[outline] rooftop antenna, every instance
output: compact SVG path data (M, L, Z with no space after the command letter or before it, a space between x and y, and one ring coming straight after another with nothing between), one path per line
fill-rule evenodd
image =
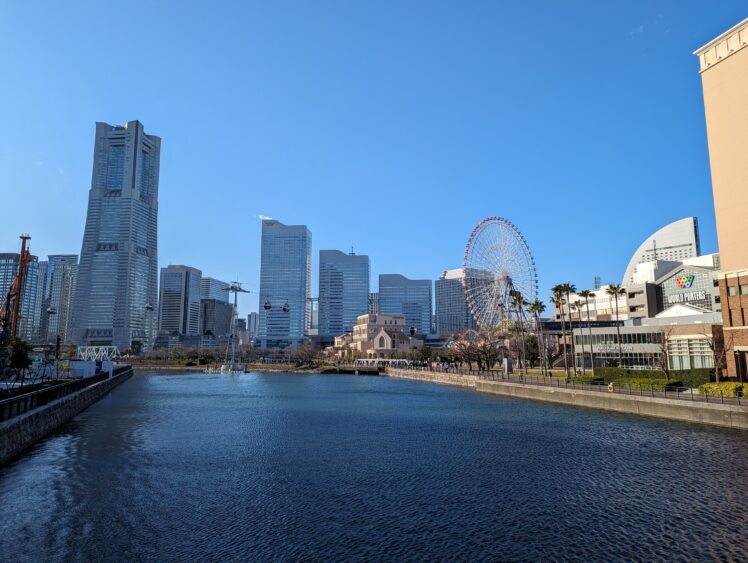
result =
M351 248L350 254L351 256L355 255L354 248L352 245Z

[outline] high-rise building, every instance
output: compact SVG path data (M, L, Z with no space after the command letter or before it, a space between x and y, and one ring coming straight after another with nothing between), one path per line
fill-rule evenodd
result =
M379 314L379 292L370 292L368 300L368 314Z
M46 292L48 265L48 261L38 261L38 267L37 290L37 304L35 310L35 316L34 325L35 327L33 340L37 343L45 342L47 333L47 314L48 304L46 298Z
M78 255L49 255L45 272L45 280L43 284L43 300L40 308L43 328L41 336L42 341L51 343L55 341L58 334L62 343L69 342L71 335L71 327L73 295L77 277L78 267Z
M247 330L249 338L254 338L258 335L259 321L259 314L256 312L252 312L247 315Z
M39 261L37 257L32 256L21 290L21 299L19 309L19 318L17 326L17 335L21 338L30 342L38 332L35 323L38 318L38 308L39 304L38 289ZM18 271L20 257L19 253L0 253L0 292L3 302L6 298L9 290Z
M370 284L370 270L369 257L365 255L347 254L337 250L321 250L319 266L319 313L318 336L323 337L334 337L351 331L355 325L357 317L367 313Z
M209 277L201 277L200 300L208 299L212 299L229 303L229 292L227 291L231 284Z
M161 269L160 292L158 318L158 329L160 334L200 335L200 318L201 308L200 291L201 271L192 267L181 265L170 265Z
M431 333L432 302L432 280L411 280L399 274L380 274L379 279L379 305L380 313L387 314L401 314L405 316L408 329L415 328L417 336L422 337Z
M287 226L275 220L262 220L260 288L259 303L259 346L266 348L283 347L297 345L305 339L305 329L311 321L310 299L311 281L311 259L312 235L305 225Z
M97 122L92 176L87 215L73 306L72 334L74 343L93 345L114 345L122 349L147 347L153 338L158 276L157 253L157 226L160 153L161 138L145 134L143 125L137 121L130 121L123 127Z
M200 299L201 314L200 319L201 325L200 334L208 334L219 337L229 335L231 331L231 323L233 312L233 305L223 300L209 299Z
M748 144L748 107L745 94L748 88L748 18L694 52L699 58L703 90L713 193L720 259L719 284L728 375L739 376L742 380L748 373L748 249L746 242L746 218L748 214L748 196L745 191L748 183L745 148Z
M475 322L468 308L463 284L464 270L461 268L444 271L439 279L435 281L436 318L437 332L440 336L445 337L466 329L475 327Z
M638 248L632 256L627 267L621 284L626 286L632 283L636 273L637 265L658 261L667 261L678 262L701 255L697 217L688 217L671 223L663 227L648 237Z

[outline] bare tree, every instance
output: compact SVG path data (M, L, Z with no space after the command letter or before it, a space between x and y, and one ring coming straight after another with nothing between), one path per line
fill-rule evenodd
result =
M720 382L720 370L726 368L726 354L727 350L732 348L733 344L733 335L730 331L725 341L724 333L721 329L716 331L708 326L702 327L701 333L710 349L712 354L716 382Z
M673 331L673 327L664 327L663 332L659 334L656 343L658 346L660 354L657 363L658 367L665 373L666 380L670 381L670 350L671 336Z

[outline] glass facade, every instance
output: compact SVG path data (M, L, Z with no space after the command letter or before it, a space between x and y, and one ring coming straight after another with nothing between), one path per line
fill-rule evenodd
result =
M415 327L417 336L425 336L431 333L432 301L432 280L411 280L399 274L380 274L379 279L379 312L386 314L401 314L405 316L407 332L411 327Z
M37 330L38 310L40 299L38 294L39 276L39 263L37 257L32 256L22 288L17 333L19 337L29 342L33 340ZM19 253L1 253L0 258L0 287L3 302L7 298L7 294L18 271L20 257Z
M273 348L299 344L305 338L305 330L311 321L311 258L312 236L307 227L302 225L288 226L274 220L266 220L262 222L260 286L259 305L259 347Z
M172 265L161 269L160 297L159 302L159 334L198 335L201 331L200 319L201 311L201 301L200 297L201 283L201 271L187 266Z
M73 294L76 283L78 268L78 255L50 255L47 262L43 294L43 300L39 307L43 321L43 330L40 336L44 342L54 343L58 334L62 343L69 342L71 335L70 331L71 327ZM49 314L50 309L55 313Z
M357 317L368 313L368 304L370 284L370 270L369 257L364 255L346 254L336 250L321 250L320 254L319 277L319 309L318 334L325 337L338 336L353 330Z
M131 121L122 127L97 122L92 181L89 196L87 216L73 304L72 338L75 343L83 345L114 345L122 349L147 347L154 337L157 295L157 226L160 138L145 134L143 126L139 121Z
M700 271L693 268L684 268L678 270L671 276L660 284L657 289L658 306L659 310L663 311L677 304L685 304L697 307L709 311L715 311L715 303L712 295L714 286L712 273Z
M200 299L210 299L229 303L229 293L227 290L231 284L209 277L201 277L200 294Z
M436 321L436 328L439 335L445 337L468 328L475 328L475 322L468 309L463 282L463 269L445 271L439 279L435 281Z

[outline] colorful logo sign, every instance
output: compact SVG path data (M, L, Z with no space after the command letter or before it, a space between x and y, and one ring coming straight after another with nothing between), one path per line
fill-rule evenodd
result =
M694 275L682 275L675 278L677 285L682 289L686 289L691 288L694 280Z

